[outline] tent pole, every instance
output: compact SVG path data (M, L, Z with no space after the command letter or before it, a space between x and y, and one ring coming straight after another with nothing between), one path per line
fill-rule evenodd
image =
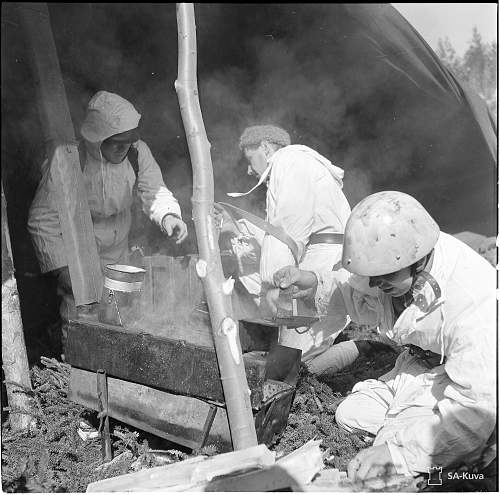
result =
M231 303L232 280L225 282L214 223L214 183L212 163L210 153L210 145L207 138L199 103L197 81L197 57L195 20L193 4L179 3L177 7L178 41L178 75L175 85L188 144L193 170L193 218L198 242L199 258L196 267L204 288L210 313L211 325L224 394L234 451L257 445L257 441L253 416L238 330L238 322L233 319Z

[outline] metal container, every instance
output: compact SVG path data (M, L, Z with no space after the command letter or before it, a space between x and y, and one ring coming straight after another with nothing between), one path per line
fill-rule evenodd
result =
M100 303L98 318L100 322L125 327L131 325L141 318L141 306L140 302L145 274L145 270L134 266L114 264L106 266L105 271L104 285L102 297Z
M277 313L273 320L277 326L286 326L290 328L307 327L319 320L314 304L302 299L294 299L293 296L294 291L292 287L285 289L279 289L279 296L276 302Z

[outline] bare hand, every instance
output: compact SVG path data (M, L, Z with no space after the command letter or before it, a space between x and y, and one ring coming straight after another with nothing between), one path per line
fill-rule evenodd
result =
M316 276L313 272L301 270L294 266L287 266L276 271L273 277L274 286L285 289L295 284L298 290L294 292L292 297L298 299L298 298L313 297L317 287L317 280Z
M365 480L371 478L396 474L396 470L388 446L385 444L370 447L360 451L349 463L347 468L348 474L348 478L354 481Z
M175 234L176 244L180 244L186 239L187 235L187 227L183 220L173 215L165 215L161 223L161 227L162 231L168 235L169 237Z
M274 273L273 278L274 285L279 288L285 289L295 284L300 280L301 274L301 270L294 266L285 266Z

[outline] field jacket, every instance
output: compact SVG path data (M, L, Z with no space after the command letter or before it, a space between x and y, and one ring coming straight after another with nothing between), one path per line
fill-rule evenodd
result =
M269 161L270 169L266 200L267 221L276 226L282 227L285 231L299 246L299 255L303 258L309 238L314 233L343 233L345 225L350 214L350 207L342 189L343 170L312 149L301 145L290 145L276 151ZM265 235L261 253L260 272L263 283L271 283L274 272L284 266L294 264L293 256L287 246L270 235ZM322 259L318 268L325 263Z
M124 261L128 252L128 236L131 224L131 208L136 177L128 158L119 164L112 164L103 157L100 151L101 142L91 143L85 141L86 157L83 172L86 193L94 228L96 242L102 265ZM68 265L54 191L54 182L49 160L43 164L44 173L29 211L28 229L32 237L42 274ZM132 145L137 147L139 168L137 179L137 190L140 197L144 213L154 222L159 225L166 214L171 213L181 217L179 204L171 192L165 185L160 169L147 144L140 140Z
M411 389L398 394L397 403L390 405L389 410L395 414L405 408L419 405L432 407L433 415L423 415L420 420L404 423L398 432L387 442L394 461L404 461L410 472L426 472L432 466L449 466L464 460L472 461L478 458L496 425L496 360L497 338L495 269L483 258L462 242L442 232L435 247L434 259L429 272L439 285L441 293L439 298L427 282L421 292L425 299L421 307L414 302L395 320L391 297L376 289L368 289L366 278L353 276L345 283L340 284L346 307L352 319L357 323L378 325L379 333L400 345L413 345L437 354L442 358L439 365L417 376ZM328 312L329 299L332 288L338 285L337 279L331 282L332 273L317 272L318 286L316 301L319 311ZM397 383L398 374L405 372L404 367L398 366L378 380Z

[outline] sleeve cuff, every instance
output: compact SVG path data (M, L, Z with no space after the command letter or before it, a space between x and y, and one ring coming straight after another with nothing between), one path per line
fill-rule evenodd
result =
M159 205L153 205L149 216L151 220L161 226L163 219L168 215L172 215L182 219L179 204L173 202L167 206L159 207Z
M325 276L325 274L319 271L311 270L316 276L317 280L317 287L315 295L315 301L316 309L319 315L323 317L323 316L327 315L330 299L332 292L332 272L328 272L329 276Z

